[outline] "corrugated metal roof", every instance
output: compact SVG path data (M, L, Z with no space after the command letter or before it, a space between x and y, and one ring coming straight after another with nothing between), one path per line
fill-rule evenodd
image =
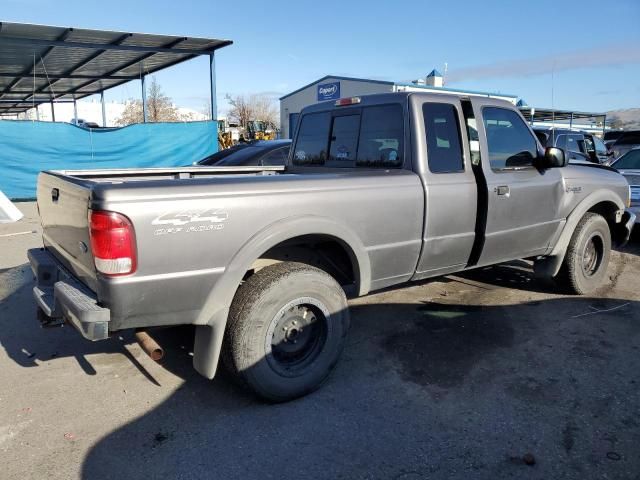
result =
M233 43L229 40L109 31L40 25L0 22L0 115L20 113L36 105L48 102L52 99L65 101L86 97L138 78L143 74L149 74L201 55L207 55Z

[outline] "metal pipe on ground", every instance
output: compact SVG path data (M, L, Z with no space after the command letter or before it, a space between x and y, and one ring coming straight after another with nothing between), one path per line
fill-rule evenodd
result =
M137 331L135 334L135 339L142 349L149 357L155 361L161 360L164 356L164 351L162 347L145 331Z

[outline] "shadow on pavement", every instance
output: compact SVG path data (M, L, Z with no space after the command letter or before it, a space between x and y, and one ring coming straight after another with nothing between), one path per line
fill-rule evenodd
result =
M186 382L162 404L96 442L84 460L81 478L278 478L550 478L633 478L640 470L637 446L640 441L640 371L637 367L640 345L640 304L633 300L571 297L498 306L468 305L424 300L418 303L356 303L352 308L352 327L348 343L339 366L319 392L287 404L265 405L234 386L223 376L211 382L194 373L188 349L194 330L185 327L163 330L155 336L168 352L163 365ZM6 318L4 313L11 303L28 301L24 285L2 304L2 323L11 323L11 328L0 327L0 341L13 360L26 367L34 362L23 352L38 351L35 358L53 354L80 357L89 353L122 351L122 340L90 344L75 333L49 339L46 348L39 335L33 335L35 318ZM521 459L527 451L535 455L536 465L528 467ZM506 267L495 267L494 276Z
M10 292L8 296L0 302L0 344L11 359L22 367L38 367L38 361L47 361L57 358L74 357L86 375L96 375L96 371L86 357L96 353L117 353L125 356L148 380L157 385L159 384L136 358L124 346L135 341L130 333L101 342L84 341L72 327L68 326L42 329L36 318L36 308L32 293L32 275L28 263L18 267L0 270L0 280Z
M526 303L499 307L463 306L442 303L363 305L353 307L353 338L338 369L320 391L289 404L265 405L217 378L212 384L191 371L190 357L169 341L170 367L187 382L162 405L99 441L85 459L82 478L136 478L142 476L176 478L465 478L481 475L488 477L554 478L563 471L566 478L605 475L615 476L640 470L636 447L640 434L637 418L639 372L629 359L638 357L638 302L609 300L577 298ZM520 455L531 450L538 460L535 468L524 465Z

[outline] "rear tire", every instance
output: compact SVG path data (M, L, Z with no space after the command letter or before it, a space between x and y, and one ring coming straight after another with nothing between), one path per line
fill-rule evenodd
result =
M316 390L327 377L337 362L343 349L349 325L349 311L344 291L335 279L322 270L300 263L284 262L261 269L240 286L233 300L226 329L223 362L232 375L262 398L274 402L288 401Z
M557 278L558 283L570 293L582 295L591 293L601 286L606 276L611 250L611 235L608 223L601 215L593 213L586 213L576 227L566 251L562 266Z

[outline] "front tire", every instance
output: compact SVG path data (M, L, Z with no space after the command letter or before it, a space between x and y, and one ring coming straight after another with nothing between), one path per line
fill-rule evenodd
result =
M567 249L560 272L557 277L558 283L572 293L582 295L591 293L601 286L606 276L611 250L611 235L608 223L601 215L587 212L577 225Z
M337 362L343 349L349 325L349 313L345 293L335 279L322 270L303 264L291 262L284 262L261 269L240 286L233 300L226 329L223 360L228 370L242 383L266 400L276 402L287 401L304 395L317 389L327 377Z

